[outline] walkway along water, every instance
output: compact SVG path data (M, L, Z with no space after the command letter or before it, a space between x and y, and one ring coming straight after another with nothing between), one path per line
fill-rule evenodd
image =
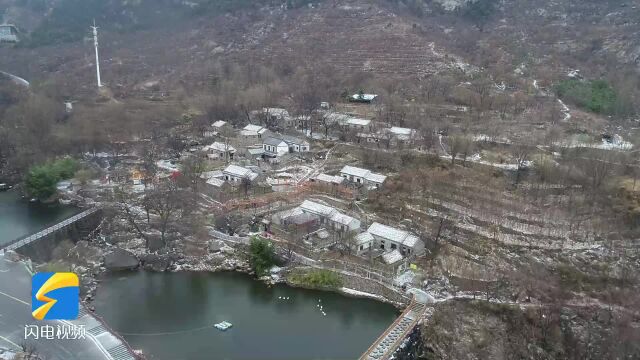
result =
M49 360L134 360L138 357L125 341L116 334L99 318L82 307L77 320L65 321L33 321L30 308L31 278L32 273L26 262L18 261L9 261L5 255L0 255L0 317L2 321L0 328L0 348L9 345L16 350L20 350L18 344L28 343L34 345L38 354ZM83 326L86 331L85 339L30 339L25 342L24 331L26 325L52 325L54 329L58 326L69 325L77 327Z
M385 360L391 357L410 334L425 315L429 298L419 290L411 289L416 293L404 311L369 348L360 358L360 360ZM321 261L312 259L293 253L291 260L306 267L329 270L336 272L344 276L361 278L366 281L377 283L390 291L385 294L388 299L398 303L406 303L410 300L405 294L393 285L393 274L381 274L357 265L337 260ZM246 244L250 242L250 237L234 237L210 228L210 235L223 240Z

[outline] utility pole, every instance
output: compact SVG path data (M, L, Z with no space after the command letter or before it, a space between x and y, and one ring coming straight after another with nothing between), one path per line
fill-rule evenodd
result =
M101 88L102 86L100 72L99 54L98 49L98 28L95 23L95 18L94 20L94 25L92 26L91 27L93 31L94 44L95 48L96 72L97 78L98 88Z

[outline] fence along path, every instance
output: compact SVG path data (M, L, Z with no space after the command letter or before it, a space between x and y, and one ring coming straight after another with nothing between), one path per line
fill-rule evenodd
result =
M93 214L100 209L97 207L93 207L65 220L38 232L34 234L21 238L15 240L6 244L0 246L0 250L15 250L31 243L49 235L56 232L85 218Z

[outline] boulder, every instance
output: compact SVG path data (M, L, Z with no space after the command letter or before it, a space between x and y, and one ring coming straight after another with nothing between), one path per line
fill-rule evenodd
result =
M222 251L222 250L226 245L223 241L217 240L213 240L209 242L209 251L213 253L218 253Z
M147 270L159 272L163 272L167 270L172 264L172 260L168 256L164 256L152 254L147 254L141 259L144 265L144 269Z
M160 235L158 234L147 234L148 244L148 249L150 252L154 252L159 250L165 247L165 245Z
M128 251L121 249L117 249L105 256L104 265L108 270L114 271L129 270L136 269L139 265L139 261L137 257L132 253Z
M21 261L22 256L12 250L6 250L4 253L4 258L9 261L13 262L17 262Z

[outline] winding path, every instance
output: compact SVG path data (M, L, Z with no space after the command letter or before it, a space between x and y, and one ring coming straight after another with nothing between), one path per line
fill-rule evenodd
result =
M2 71L0 71L0 75L1 74L9 78L14 82L19 85L26 86L24 87L29 87L30 85L30 83L26 80L22 78L12 74Z

